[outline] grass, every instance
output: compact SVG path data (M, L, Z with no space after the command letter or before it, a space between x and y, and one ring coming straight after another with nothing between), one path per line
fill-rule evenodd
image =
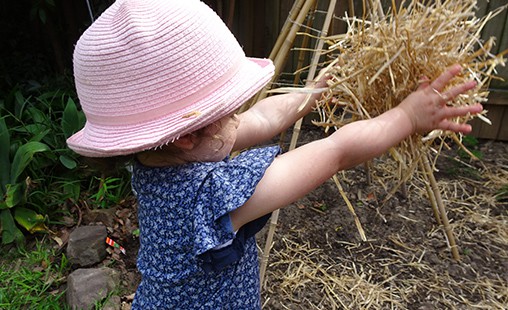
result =
M47 240L38 240L35 244L34 248L30 250L18 250L12 246L10 250L0 249L2 255L0 261L0 299L0 309L69 309L65 304L65 290L61 289L62 285L66 280L66 275L69 265L64 254L60 254L48 244Z

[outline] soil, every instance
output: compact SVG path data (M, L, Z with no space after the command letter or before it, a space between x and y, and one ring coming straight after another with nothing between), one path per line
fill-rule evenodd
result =
M417 177L406 183L405 191L400 189L390 198L387 193L394 187L386 179L384 165L390 162L385 156L373 161L368 171L364 165L339 174L339 179L364 231L366 240L362 240L353 215L342 198L334 181L330 180L302 199L280 211L272 248L262 290L263 309L472 309L505 309L508 303L508 144L503 142L482 141L471 147L484 158L480 161L471 161L452 143L449 150L443 150L437 162L435 175L457 245L460 261L453 258L444 230L435 217L423 183ZM134 201L127 201L112 211L116 216L108 225L112 237L126 249L126 256L111 247L107 264L122 271L122 297L124 310L128 308L140 278L135 265L139 239L131 234L137 228ZM320 137L324 134L311 125L302 129L301 144ZM259 248L262 253L270 224L258 236Z

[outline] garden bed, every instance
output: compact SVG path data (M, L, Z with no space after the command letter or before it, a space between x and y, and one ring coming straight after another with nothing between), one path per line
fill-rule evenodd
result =
M423 184L417 180L407 183L407 198L399 191L385 202L387 190L381 181L387 159L381 158L374 161L371 169L372 183L368 185L366 169L362 166L340 173L340 179L350 201L353 205L367 237L367 242L361 241L354 219L340 195L334 182L330 180L299 201L281 210L273 247L270 257L262 293L264 309L483 309L503 309L508 301L508 144L503 142L481 141L471 148L484 159L480 161L470 161L453 145L442 153L437 165L436 175L458 245L461 261L454 261L442 228L437 225ZM135 202L129 200L100 216L90 216L85 209L81 210L81 225L97 222L106 222L111 236L126 249L126 255L110 247L111 255L102 263L122 271L121 293L124 309L128 309L140 277L135 264L139 241L132 233L137 227ZM323 136L322 132L308 124L302 131L301 143L306 143ZM263 249L268 225L258 236L259 249Z
M407 198L400 191L384 203L387 193L382 176L387 159L377 159L371 168L372 184L368 184L364 166L341 173L341 182L359 218L368 240L362 243L352 215L341 198L333 181L329 181L293 205L281 210L277 232L267 271L266 281L263 288L264 309L505 309L508 301L508 143L481 141L472 147L477 155L484 157L481 161L470 161L454 146L443 152L438 162L436 176L458 244L461 262L454 261L442 228L437 225L423 184L415 180L407 184Z

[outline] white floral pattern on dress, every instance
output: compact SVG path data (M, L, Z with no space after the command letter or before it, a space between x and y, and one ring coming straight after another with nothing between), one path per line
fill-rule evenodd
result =
M279 147L265 147L244 152L232 159L227 158L220 162L191 163L175 167L149 168L136 163L133 170L132 185L138 201L138 216L140 228L140 249L138 255L138 268L142 275L142 280L136 293L132 309L214 309L260 309L260 301L258 255L254 235L266 223L266 216L243 226L235 237L229 217L229 212L243 205L253 193L257 184L280 151ZM227 241L234 239L231 245L218 251L211 250Z

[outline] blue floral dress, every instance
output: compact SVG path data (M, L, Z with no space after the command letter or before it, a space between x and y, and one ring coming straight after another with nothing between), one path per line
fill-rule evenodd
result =
M263 217L245 225L235 234L228 213L243 205L252 195L257 184L280 151L279 147L267 147L247 151L232 159L228 158L220 162L191 163L175 167L151 168L136 164L133 170L132 185L138 201L138 216L140 228L140 248L138 256L138 268L143 278L137 290L132 309L214 309L260 309L260 301L258 255L254 236L265 224L270 215Z

